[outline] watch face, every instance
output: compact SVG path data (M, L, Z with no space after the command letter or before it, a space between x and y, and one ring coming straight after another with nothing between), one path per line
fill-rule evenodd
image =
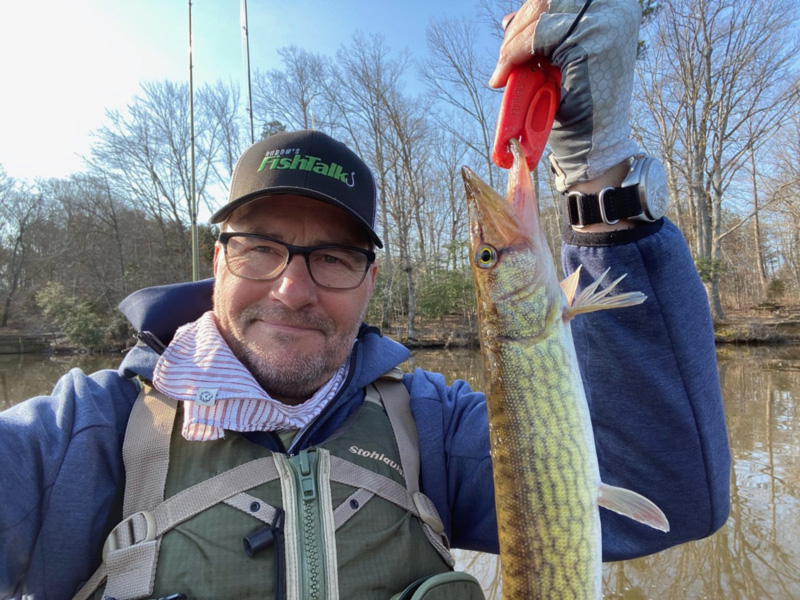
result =
M646 163L643 168L639 186L641 202L648 217L655 221L660 218L665 214L669 200L669 196L667 184L666 174L659 160L652 158L645 158Z

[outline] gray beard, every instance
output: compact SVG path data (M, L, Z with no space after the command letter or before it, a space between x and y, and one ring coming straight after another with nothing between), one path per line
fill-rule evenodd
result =
M270 357L237 340L228 343L234 354L250 372L258 383L270 396L287 404L297 405L312 397L314 393L332 377L343 361L332 360L330 355L318 354L294 359L287 365L283 363L279 369L270 361Z
M271 351L250 344L236 336L234 331L222 334L233 353L250 372L262 388L272 397L288 405L297 405L307 400L332 377L347 358L366 310L366 306L353 330L337 336L332 347L325 351L296 358L286 365L285 356L277 362ZM320 328L329 337L335 326L324 318L314 315L301 315L275 308L268 309L258 306L252 306L244 309L236 324L268 316L282 318L286 321L298 321ZM286 335L284 342L290 343L290 337Z

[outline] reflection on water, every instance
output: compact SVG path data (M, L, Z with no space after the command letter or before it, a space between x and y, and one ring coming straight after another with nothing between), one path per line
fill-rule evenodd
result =
M674 548L650 557L604 565L605 598L624 599L764 599L787 600L800 598L800 404L800 349L759 348L755 349L724 349L719 352L719 365L734 460L731 482L732 510L728 523L713 537ZM40 357L36 356L0 357L0 410L36 394L48 393L60 375L75 365L87 372L117 365L119 357L97 356ZM417 351L405 367L419 366L444 373L449 381L463 377L479 390L483 386L479 353L465 350L438 351ZM460 552L459 562L483 582L489 599L499 599L499 567L494 556Z
M795 600L800 598L800 401L800 348L721 349L718 355L721 380L734 461L731 483L732 510L728 522L719 532L709 538L677 547L645 558L604 565L604 598L630 600L655 599L692 599ZM438 351L415 354L412 362L429 369L442 371L449 379L463 377L480 390L483 377L477 352ZM482 582L490 600L499 599L499 566L495 557L471 553L459 553L460 568L467 568Z
M33 354L11 355L0 354L0 411L26 398L50 393L61 375L73 368L79 368L87 374L105 368L115 368L121 360L121 355L101 355L91 354L45 356Z

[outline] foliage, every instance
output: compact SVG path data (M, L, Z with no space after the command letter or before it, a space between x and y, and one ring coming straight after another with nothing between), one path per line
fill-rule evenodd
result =
M44 287L36 296L36 300L43 312L44 317L58 330L65 335L70 344L90 349L98 346L103 339L102 322L96 310L90 301L84 300L83 301L67 296L62 285L58 283L53 283Z
M369 323L385 329L389 326L390 322L407 313L408 301L407 291L400 277L393 277L384 262L379 264L378 273L373 295L368 307L366 318Z
M422 276L418 284L418 308L420 316L432 319L436 319L449 314L466 314L474 311L475 300L472 276L468 268L463 270L429 271Z
M64 335L69 345L90 350L106 347L114 343L118 343L130 333L120 314L112 317L104 315L98 306L90 300L76 298L67 295L63 286L59 283L52 283L45 286L36 295L36 301L45 319L60 333Z
M696 257L694 262L700 278L703 282L708 283L712 281L725 271L726 267L724 263L721 260L709 258Z
M261 130L261 139L264 139L273 135L287 131L286 130L286 126L281 122L276 120L272 120L264 123Z
M652 21L652 20L660 9L661 5L658 0L638 0L642 10L642 24L645 25ZM640 38L638 41L637 50L637 58L642 58L647 51L648 47L646 41Z
M781 297L787 292L787 286L785 282L779 278L775 278L770 281L767 292L768 294L768 299L773 300Z
M647 24L655 15L658 10L660 9L661 5L657 0L639 0L642 10L642 21Z

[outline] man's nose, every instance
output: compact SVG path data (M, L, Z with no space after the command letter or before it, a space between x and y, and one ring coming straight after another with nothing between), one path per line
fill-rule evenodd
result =
M317 298L317 287L310 275L307 264L303 256L296 255L291 258L285 270L276 280L272 290L272 296L290 308L297 309L316 302Z

